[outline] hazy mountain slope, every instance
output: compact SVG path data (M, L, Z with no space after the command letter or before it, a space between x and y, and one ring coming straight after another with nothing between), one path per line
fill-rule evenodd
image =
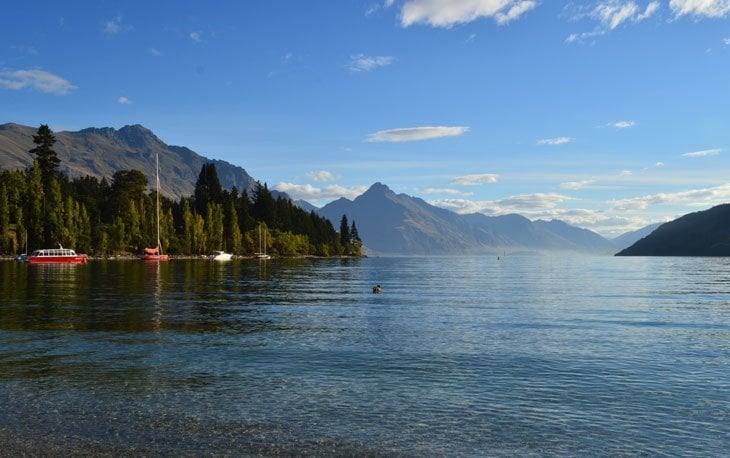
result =
M572 250L600 254L614 254L615 248L611 242L602 236L590 230L576 227L559 220L543 221L545 220L539 220L532 222L535 226L546 230L566 241L568 244L573 246Z
M612 254L614 250L613 245L607 240L598 234L586 229L581 229L558 220L548 221L532 221L522 216L515 214L496 216L488 216L478 213L463 216L469 223L477 227L488 229L502 238L510 240L513 246L517 246L534 251L558 251L603 254Z
M297 199L299 200L295 200L292 202L300 208L308 212L314 211L317 212L319 208L306 201L301 199Z
M60 170L72 177L88 175L110 179L117 170L134 169L142 171L147 177L150 184L154 183L155 167L155 154L159 154L162 193L174 197L191 195L199 173L204 163L213 162L216 166L222 186L228 189L235 185L239 190L248 189L255 185L255 180L242 168L224 161L208 159L185 147L167 145L147 129L139 124L118 129L108 128L89 128L76 132L54 132L57 141L54 147L61 162ZM32 164L33 156L27 152L34 147L32 137L38 129L16 124L2 124L0 128L0 169L24 168Z
M345 213L350 221L355 220L360 235L369 249L379 253L404 254L442 254L453 253L473 254L490 250L507 242L495 236L488 231L477 231L458 215L450 211L435 207L420 199L402 194L396 194L386 186L377 182L367 191L353 201L342 198L323 207L318 212L329 219L338 229L341 216Z
M656 223L649 225L635 231L631 231L623 234L611 240L611 242L615 247L617 251L619 251L629 247L641 239L649 235L664 223Z
M662 225L646 237L638 241L630 247L618 253L617 256L730 256L730 204L723 204L704 211L688 214L668 223Z

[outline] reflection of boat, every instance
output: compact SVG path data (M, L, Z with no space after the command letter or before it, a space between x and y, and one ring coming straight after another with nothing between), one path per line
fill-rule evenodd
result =
M87 262L87 256L84 254L77 254L74 250L70 249L64 248L59 244L59 248L55 249L42 249L33 251L27 258L27 261L32 264L48 263L65 264L82 264Z
M220 261L230 261L232 258L232 254L221 251L214 251L214 253L210 257L211 260Z
M154 248L145 248L144 253L141 257L142 260L151 261L165 261L169 260L169 256L162 253L160 238L159 211L159 183L160 185L159 176L159 158L156 154L156 209L157 231L157 246Z
M261 225L259 225L259 252L255 253L254 257L257 259L271 259L270 255L266 254L266 232L264 232L263 251L262 250L261 229Z

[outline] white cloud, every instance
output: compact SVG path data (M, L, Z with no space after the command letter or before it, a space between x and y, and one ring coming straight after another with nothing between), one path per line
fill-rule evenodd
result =
M660 3L657 1L652 1L647 7L644 12L638 16L637 17L637 22L648 18L652 16L660 7Z
M127 105L131 105L132 103L132 101L131 100L124 96L120 96L117 101L118 101L119 104Z
M365 186L358 186L349 188L339 185L332 185L321 188L317 188L309 184L303 185L281 182L276 185L275 189L282 192L285 192L295 199L302 199L311 201L322 200L332 200L344 197L352 200L366 191L369 187Z
M646 209L649 205L674 205L683 204L692 206L703 207L716 205L730 201L730 183L716 187L692 190L674 193L662 193L651 195L612 201L613 209L617 211L637 211Z
M198 43L202 41L201 33L197 31L194 31L189 34L189 37L193 42Z
M483 184L487 184L496 183L499 175L493 174L469 174L471 175L466 175L454 177L449 183L455 185L468 186L478 186Z
M560 145L568 143L572 141L572 138L568 137L559 137L555 138L550 138L542 139L537 142L538 145L547 145L551 146Z
M624 129L636 126L636 122L632 121L617 121L619 122L609 123L609 126L611 126L615 127L619 129Z
M153 56L158 57L162 56L163 55L161 51L160 51L155 48L150 47L149 49L148 47L148 53Z
M632 0L601 0L595 6L587 8L583 6L577 8L579 13L573 16L574 21L588 17L598 22L598 26L594 30L581 33L574 33L568 36L565 41L567 43L582 42L587 39L604 35L609 32L628 22L637 23L646 20L655 14L660 8L660 1L652 1L642 10L641 6Z
M499 24L505 24L520 17L537 6L537 1L531 0L407 0L401 9L400 18L402 26L406 27L416 24L427 24L433 27L449 28L457 24L468 23L481 18L493 18Z
M108 21L104 23L102 28L103 32L107 34L112 35L122 32L130 31L133 27L127 24L123 24L123 20L122 16L117 16L117 17Z
M360 54L351 56L351 62L347 65L351 72L356 72L371 71L376 69L382 67L392 64L396 59L391 56L367 56L363 54Z
M682 154L682 156L687 157L701 157L714 155L718 155L720 154L722 150L720 149L712 149L708 150L705 150L687 153Z
M595 180L584 180L580 181L564 182L559 185L561 189L572 190L578 190L583 188L595 182Z
M597 19L605 26L612 30L614 29L627 20L636 15L638 7L634 2L628 2L624 3L616 0L600 3L593 12L593 17Z
M469 131L469 127L428 126L428 127L401 128L379 131L369 135L366 141L371 142L403 142L416 141L446 137L459 136Z
M726 38L724 38L723 42L725 43L723 44L730 46L730 37Z
M19 70L15 71L0 71L0 88L14 90L18 90L26 88L32 88L42 92L57 95L64 95L76 88L68 81L58 76L42 70Z
M653 1L647 5L646 9L642 13L639 6L634 1L618 0L604 0L598 4L592 12L590 16L597 20L605 27L611 30L615 29L622 24L628 21L635 22L640 22L652 16L659 8L659 1Z
M619 177L628 177L633 175L633 172L630 170L624 170L619 173Z
M656 167L661 167L665 166L665 163L661 162L657 162L653 165Z
M677 16L689 15L696 16L703 16L711 18L722 18L730 14L730 0L670 0L669 5L673 13Z
M333 181L336 179L335 175L328 171L322 170L321 171L315 172L313 171L306 174L309 178L316 182L326 182Z

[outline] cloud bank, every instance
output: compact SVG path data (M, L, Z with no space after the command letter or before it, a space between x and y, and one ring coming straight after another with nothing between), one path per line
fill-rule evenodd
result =
M308 184L302 185L292 183L280 182L273 188L279 191L288 193L293 199L301 199L313 201L320 200L334 200L343 197L347 198L351 200L365 192L369 188L366 186L358 186L350 188L338 185L332 185L322 188L318 188Z
M692 190L673 193L662 193L626 199L612 201L613 209L619 211L638 211L643 210L652 205L688 205L696 207L705 207L717 205L726 202L730 199L730 183L716 187Z

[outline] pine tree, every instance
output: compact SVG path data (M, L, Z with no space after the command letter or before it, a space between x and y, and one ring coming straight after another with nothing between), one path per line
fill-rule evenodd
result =
M223 204L223 191L218 176L216 168L214 163L208 163L203 165L197 181L194 192L195 206L197 213L207 217L206 211L209 203L219 204Z
M347 252L347 248L350 243L350 233L347 216L343 214L341 221L340 228L340 244Z
M28 152L37 156L38 165L40 168L44 185L47 190L51 178L55 176L60 162L55 151L53 149L53 145L56 141L50 128L46 124L42 124L38 129L37 134L33 136L33 143L39 145Z

